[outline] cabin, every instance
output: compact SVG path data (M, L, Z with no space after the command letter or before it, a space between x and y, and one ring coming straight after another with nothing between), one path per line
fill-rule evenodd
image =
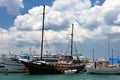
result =
M109 65L109 61L104 60L100 60L96 62L95 63L95 68L107 68Z
M93 64L95 64L94 67L97 68L112 68L119 67L119 65L114 64L114 65L109 63L109 61L105 60L101 60L97 61Z

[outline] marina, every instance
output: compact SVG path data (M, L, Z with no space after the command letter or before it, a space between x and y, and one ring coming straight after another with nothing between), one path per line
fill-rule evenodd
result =
M15 0L11 1L7 0L0 0L0 80L120 80L120 8L118 8L120 4L120 0Z

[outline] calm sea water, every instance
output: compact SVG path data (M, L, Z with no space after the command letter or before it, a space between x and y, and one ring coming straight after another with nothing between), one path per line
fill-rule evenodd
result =
M48 75L30 75L27 73L10 73L7 75L3 74L5 73L0 73L0 80L120 80L120 75L97 75L89 74L81 73L83 74L79 73L81 74L75 74L71 73L67 74L62 74Z

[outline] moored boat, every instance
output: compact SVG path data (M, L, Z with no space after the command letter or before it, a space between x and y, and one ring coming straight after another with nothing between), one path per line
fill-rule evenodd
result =
M5 62L5 71L11 73L15 73L24 72L28 72L27 68L20 62L12 61L9 61Z
M94 63L90 63L92 64L88 66L86 66L86 69L87 73L96 74L120 74L120 66L118 65L109 65L109 61L103 60L101 60Z
M41 53L40 60L38 61L27 61L21 60L22 63L27 67L30 74L60 74L66 72L64 71L76 70L76 74L77 73L84 69L85 65L83 64L82 63L77 57L75 60L72 54L73 50L72 52L73 46L73 24L72 27L72 31L71 38L72 36L71 43L71 55L69 56L64 56L64 58L60 60L59 58L58 62L51 61L53 58L53 56L50 60L50 61L46 61L43 57L43 45L44 31L44 24L45 10L45 5L43 8L43 21L42 32L41 49ZM48 59L47 57L46 59Z
M26 61L21 61L28 69L29 73L32 74L61 74L69 71L73 71L73 70L77 73L83 70L85 66L86 65L84 65L78 60L74 60L72 59L71 61L67 62L62 60L61 62L61 60L57 62L50 62L40 61L26 62L28 61L24 62Z
M25 72L28 72L28 70L19 60L19 59L22 60L20 59L24 60L28 60L27 56L28 58L28 55L24 55L24 57L23 54L16 56L15 54L13 58L13 56L9 56L9 57L6 61L5 55L3 61L2 61L4 64L4 66L1 70L1 72L16 73Z

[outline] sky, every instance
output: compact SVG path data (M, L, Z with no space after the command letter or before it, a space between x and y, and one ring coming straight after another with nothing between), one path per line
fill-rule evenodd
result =
M72 54L81 54L85 56L86 57L92 57L93 55L93 48L95 51L95 58L108 58L112 56L112 48L113 50L113 56L116 57L120 57L120 9L119 4L120 6L120 1L118 0L11 0L13 1L5 0L0 0L0 54L6 54L6 56L10 52L14 54L19 54L22 52L24 53L32 51L32 53L40 53L41 35L42 21L43 5L45 5L45 25L44 46L44 53L47 54L61 54L70 55L70 45L72 28L72 24L74 24L73 34L74 34L73 38L74 42L73 47L74 47L73 51L74 53Z

